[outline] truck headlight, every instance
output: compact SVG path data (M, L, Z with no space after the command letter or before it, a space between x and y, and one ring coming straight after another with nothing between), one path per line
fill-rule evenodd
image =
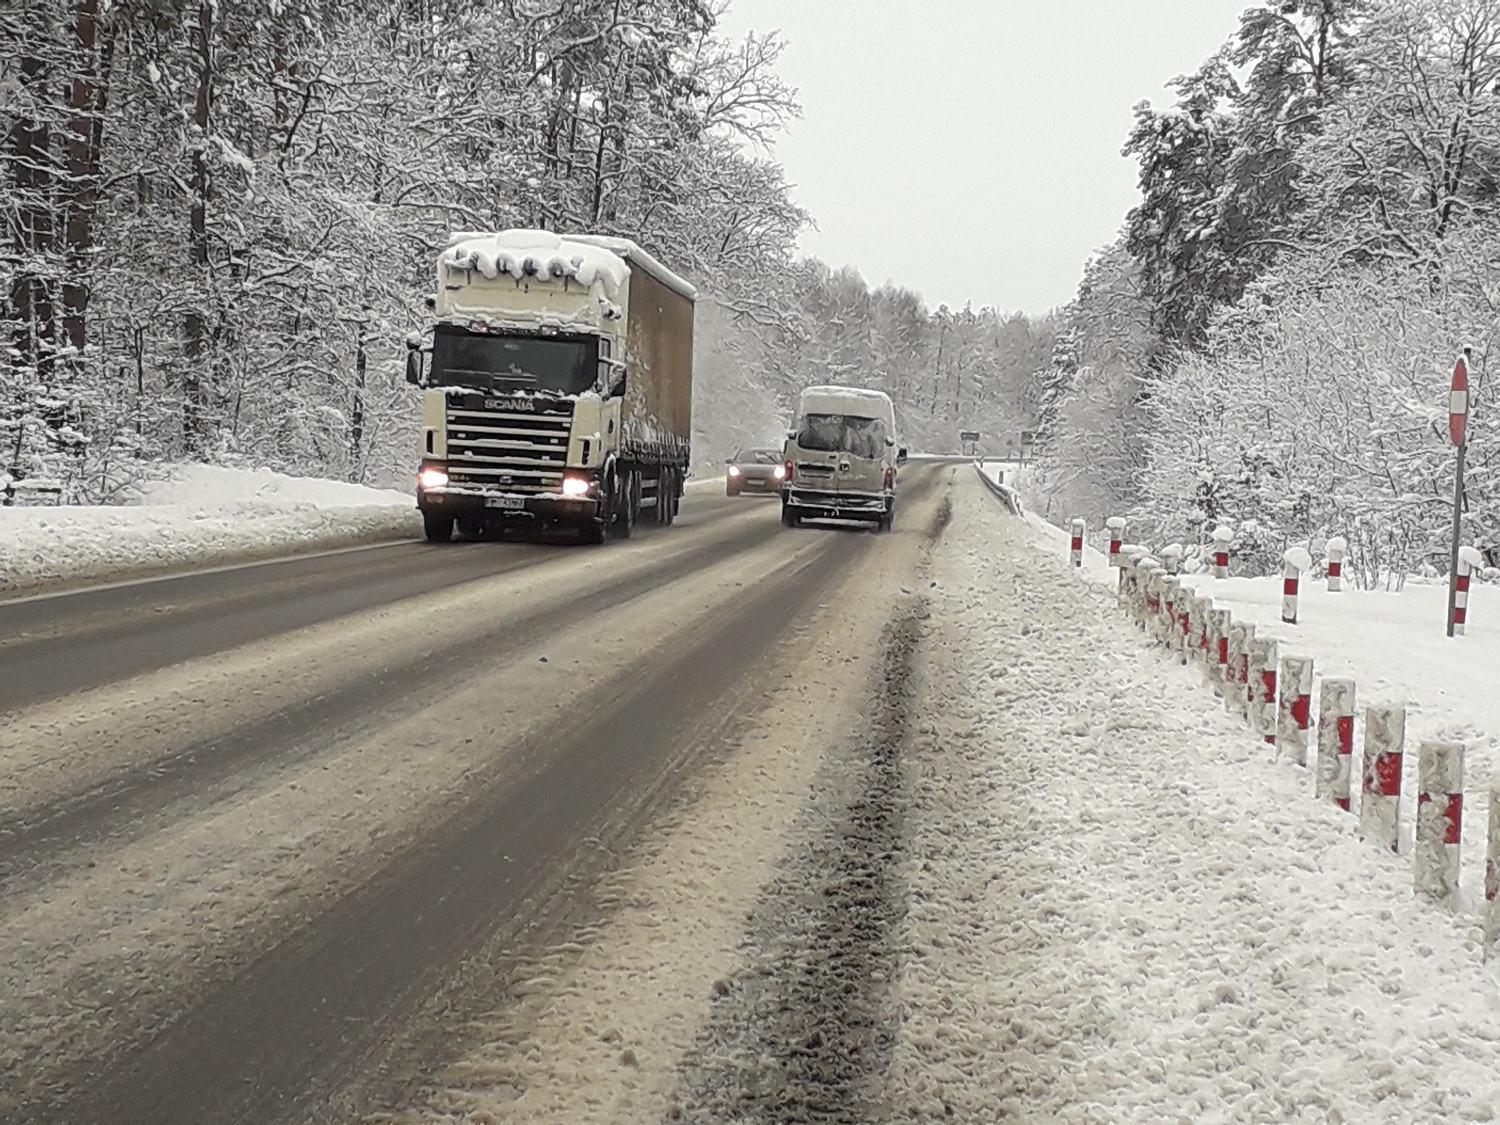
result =
M562 492L563 496L578 497L584 496L593 489L593 481L586 477L569 475L565 475L562 481Z
M445 487L449 481L449 475L445 469L433 467L424 467L419 471L417 479L420 488L429 489Z

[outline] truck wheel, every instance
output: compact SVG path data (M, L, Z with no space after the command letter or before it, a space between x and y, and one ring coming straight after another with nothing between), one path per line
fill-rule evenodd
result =
M425 538L432 542L451 542L454 521L453 517L442 513L424 510L422 514Z
M887 509L880 519L878 526L881 532L888 532L892 530L893 526L894 513L893 509Z
M675 522L678 501L676 469L664 467L658 487L658 497L659 521L664 525L669 526Z
M632 537L634 525L640 509L640 478L638 473L631 471L619 482L621 494L613 528L614 534L621 539L627 539Z
M783 502L781 510L781 522L784 527L795 528L799 526L801 521L801 515L799 509Z

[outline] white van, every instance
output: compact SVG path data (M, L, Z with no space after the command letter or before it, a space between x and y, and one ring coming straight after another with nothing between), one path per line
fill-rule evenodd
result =
M868 520L889 531L893 518L897 466L906 460L906 451L896 446L894 409L890 398L882 392L842 386L815 386L802 391L784 451L785 475L782 485L782 524L795 528L805 517Z

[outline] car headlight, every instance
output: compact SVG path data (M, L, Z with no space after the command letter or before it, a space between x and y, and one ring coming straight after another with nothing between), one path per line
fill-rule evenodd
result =
M778 480L784 479L786 474L783 466L779 465L774 468L773 473L774 478Z
M740 469L734 465L729 465L727 469L727 475L734 477L740 475Z
M426 489L440 488L446 486L449 482L449 475L446 470L434 467L427 467L420 470L417 478L419 487Z
M578 497L586 495L593 488L593 483L590 479L579 476L564 476L562 483L562 492L563 496Z

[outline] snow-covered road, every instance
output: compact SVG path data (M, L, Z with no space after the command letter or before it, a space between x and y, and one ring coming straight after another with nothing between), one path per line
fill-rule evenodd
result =
M454 690L476 717L496 695L529 700L525 729L546 731L584 683L622 685L642 620L658 620L659 653L756 652L677 789L621 854L579 872L558 925L512 936L468 961L423 1025L431 1051L389 1057L422 1066L323 1107L324 1119L418 1122L894 1121L1398 1123L1495 1120L1500 1107L1500 983L1481 957L1477 922L1414 897L1408 862L1359 841L1353 818L1313 799L1306 770L1274 760L1190 669L1152 648L1115 607L1112 588L1070 572L1052 534L1007 514L964 465L931 470L937 488L905 505L892 537L776 528L774 506L749 502L695 533L710 538L764 523L763 537L607 617L603 650L575 669L558 655L586 653L582 622L501 656L492 673ZM450 723L421 708L373 727L332 728L301 753L177 802L180 818L135 823L100 851L56 852L41 865L13 864L0 938L7 961L8 1054L84 1051L112 1033L102 988L131 990L147 1012L205 974L232 982L277 917L295 928L422 836L487 766L478 746L525 743L505 722ZM177 720L231 730L239 710L268 715L292 678L333 697L355 669L335 654L399 648L436 619L477 635L508 613L478 584L306 631L294 660L261 666L255 645L132 685L62 701L28 708L2 726L13 810L83 785L105 763L151 759L126 733L154 721L169 744ZM775 591L786 550L819 552L830 540L858 546L840 557L835 584L781 629L765 600L735 618L747 591ZM567 562L586 583L695 531L690 520L677 530ZM661 708L695 690L680 660Z
M818 765L800 760L809 740L752 739L712 773L691 806L609 887L618 915L579 943L536 952L537 979L480 1044L400 1120L621 1121L1416 1122L1491 1120L1500 1104L1500 1010L1494 970L1481 962L1475 925L1413 898L1406 863L1359 842L1350 817L1311 800L1305 770L1274 762L1191 671L1157 654L1116 611L1111 590L1068 573L1048 536L1005 514L968 475L954 479L952 522L915 582L914 692L902 720L894 791L879 722L862 724L832 700L816 700ZM889 632L861 712L880 717L899 637ZM889 865L850 895L850 840ZM824 742L846 720L850 734Z

